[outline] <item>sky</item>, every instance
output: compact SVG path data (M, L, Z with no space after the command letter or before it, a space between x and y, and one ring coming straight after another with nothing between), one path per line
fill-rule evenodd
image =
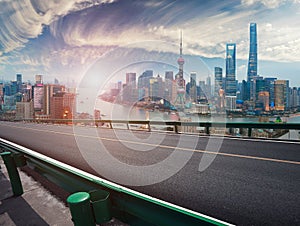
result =
M237 80L246 79L249 44L249 24L253 22L257 23L258 41L258 74L267 77L277 77L281 79L289 79L291 86L300 86L300 0L188 0L175 1L171 0L156 1L152 0L145 1L137 0L35 0L0 0L0 80L15 80L16 74L21 72L24 81L30 80L34 81L35 74L43 74L45 82L53 82L56 77L61 83L70 84L77 84L85 77L86 73L97 65L99 79L110 80L112 71L133 72L138 69L134 66L139 59L140 70L149 69L149 63L142 63L153 59L161 64L169 65L176 71L179 51L180 31L183 35L183 52L185 61L184 70L187 75L192 71L198 72L199 80L204 80L206 76L212 75L214 66L222 67L225 74L225 51L226 43L237 43ZM153 58L151 54L160 54ZM155 73L164 73L159 70Z

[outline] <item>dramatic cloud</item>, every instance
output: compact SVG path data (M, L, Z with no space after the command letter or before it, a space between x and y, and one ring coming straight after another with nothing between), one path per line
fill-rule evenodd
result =
M215 5L211 5L204 11L205 3L200 4L196 4L195 1L190 1L186 4L174 4L174 2L162 1L159 4L151 1L144 3L138 2L128 6L125 1L114 4L90 8L86 10L75 12L51 24L51 33L56 37L62 38L66 44L73 46L80 46L127 45L136 42L142 42L150 40L155 40L168 41L174 43L178 43L180 30L183 30L185 52L191 54L199 55L207 57L224 57L225 47L226 43L231 42L237 43L239 57L246 60L248 53L248 42L249 38L248 29L249 22L257 22L259 32L259 41L263 43L264 49L271 48L274 43L270 41L269 33L273 33L275 38L284 42L290 41L291 36L295 36L299 35L299 22L281 22L287 12L269 12L269 17L272 22L277 24L287 31L285 34L272 31L272 24L263 16L266 9L254 7L259 1L243 1L241 6L228 2ZM261 56L266 59L271 59L280 61L290 59L294 61L296 57L283 58L281 54L270 55L262 54ZM269 7L273 4L279 7L279 1L264 1L263 4ZM290 16L296 21L296 16ZM289 48L295 48L295 46L289 46ZM174 53L179 50L173 49ZM266 23L268 29L264 28Z
M0 6L1 10L0 17L0 51L9 52L19 47L23 47L25 43L27 43L29 39L35 38L42 34L43 28L45 25L49 25L58 18L68 14L68 13L86 8L103 3L113 1L93 1L79 0L75 1L65 0L59 1L51 0L43 1L17 0L19 1L11 0L12 1L0 1Z
M259 4L263 5L268 8L273 9L278 7L283 4L284 4L289 1L287 0L242 0L242 4L247 5L245 6L250 6L255 4ZM293 2L295 1L291 1L289 2Z
M237 43L237 58L244 61L248 60L249 42L249 23L256 22L258 30L258 60L266 60L274 62L300 62L300 25L299 0L252 0L230 1L214 0L200 1L196 0L182 1L165 0L161 1L152 0L148 1L128 0L113 1L107 0L64 0L60 1L52 0L48 1L34 0L0 0L0 65L6 65L1 67L1 74L5 76L13 76L16 71L23 73L22 67L31 73L43 73L53 77L60 76L64 78L68 75L77 78L94 62L106 52L117 47L132 46L154 51L177 54L181 29L183 33L183 48L184 54L211 58L225 58L225 43L232 42ZM240 72L246 71L241 67Z

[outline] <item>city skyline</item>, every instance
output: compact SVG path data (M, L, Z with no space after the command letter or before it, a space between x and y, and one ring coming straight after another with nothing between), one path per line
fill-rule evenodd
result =
M55 3L49 1L42 3L21 1L13 2L7 0L0 2L1 8L0 69L0 79L12 80L18 72L24 75L24 80L28 80L36 74L43 74L46 82L52 81L56 78L63 82L80 80L88 68L107 51L137 43L144 51L155 50L171 55L178 56L178 48L166 48L162 45L154 46L148 46L143 44L149 40L154 40L160 42L168 42L178 46L179 33L181 29L184 35L183 39L184 59L191 64L186 63L185 68L187 75L192 71L198 72L197 64L200 58L208 67L212 76L214 66L225 68L226 43L236 43L237 55L237 80L247 79L247 70L249 47L249 24L253 22L257 23L258 55L259 66L257 74L267 77L285 78L291 80L291 86L300 86L300 82L297 77L300 72L299 63L300 58L299 25L299 1L250 1L246 0L238 1L189 1L185 3L176 1L149 1L145 2L131 1L78 1L74 2L66 1Z

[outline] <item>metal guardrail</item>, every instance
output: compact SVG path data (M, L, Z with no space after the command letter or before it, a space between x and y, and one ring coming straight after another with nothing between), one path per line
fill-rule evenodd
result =
M176 133L180 133L179 129L181 126L200 127L205 127L205 132L208 136L210 133L210 128L227 128L231 129L235 128L246 129L248 130L247 134L250 138L252 135L252 129L271 129L296 130L300 130L300 123L282 123L266 122L258 123L236 122L193 122L171 121L160 121L138 120L104 120L82 119L27 119L19 121L41 123L74 124L93 124L97 125L108 124L109 128L113 128L113 124L125 124L129 130L129 125L145 125L148 131L151 131L151 126L157 125L162 126L168 126L173 127L173 131Z
M9 152L14 153L12 155L16 162L21 159L22 164L17 164L13 162L13 166L27 165L32 169L44 176L49 180L55 183L67 191L72 193L82 191L102 190L110 193L111 215L123 222L132 225L144 225L142 226L153 225L178 226L187 225L232 225L222 221L205 215L152 197L135 191L83 171L24 147L6 140L0 138L0 148L5 151L2 155L9 155ZM10 177L12 185L14 179ZM16 180L14 183L18 183Z

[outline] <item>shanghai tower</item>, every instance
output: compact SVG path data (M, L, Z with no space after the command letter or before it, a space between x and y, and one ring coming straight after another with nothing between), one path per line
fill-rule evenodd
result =
M257 36L256 23L250 23L250 41L249 56L248 67L247 78L247 82L250 83L253 77L257 76Z

